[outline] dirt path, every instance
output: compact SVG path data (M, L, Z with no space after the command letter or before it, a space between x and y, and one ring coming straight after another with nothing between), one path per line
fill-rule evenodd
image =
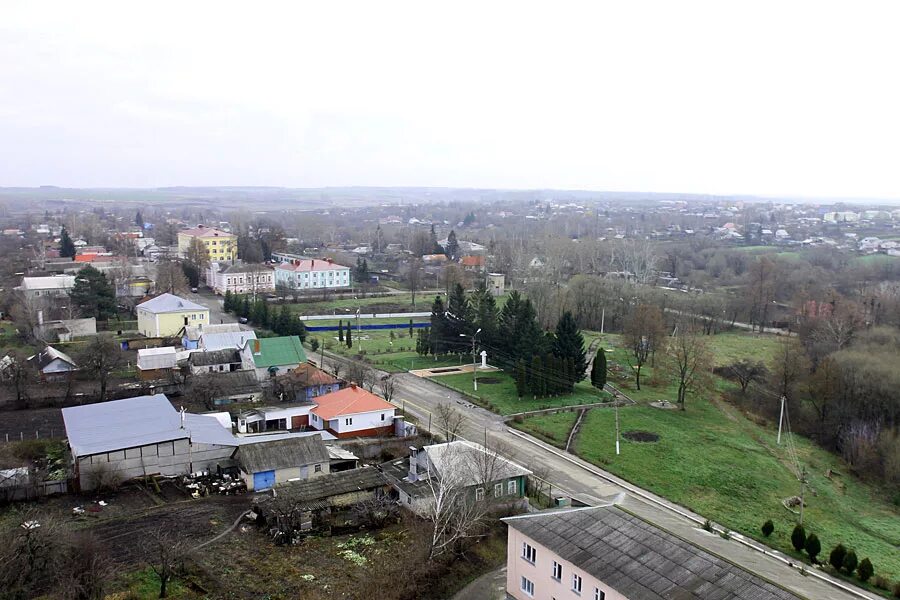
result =
M585 415L588 409L583 409L579 411L579 415L570 431L564 450L569 453L573 442L579 431Z

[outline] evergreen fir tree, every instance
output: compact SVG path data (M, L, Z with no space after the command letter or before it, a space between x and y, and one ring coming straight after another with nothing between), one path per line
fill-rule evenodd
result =
M232 303L233 301L233 296L230 290L226 290L224 297L223 305L223 309L227 312L231 312L233 309Z
M555 356L566 358L572 358L574 362L574 382L581 381L584 377L587 364L583 337L575 319L570 311L566 311L560 318L557 325L552 349Z
M338 332L339 342L343 343L344 341L344 333L343 324L342 320L339 320Z
M543 397L542 368L542 363L539 355L534 355L531 364L531 391L534 398Z
M413 338L414 334L414 326L413 321L411 318L409 321L409 339Z
M442 298L438 294L433 302L432 307L430 334L430 347L432 354L436 356L442 354L446 353L446 341L448 334L448 320L445 312Z
M345 335L346 344L347 348L352 348L352 330L349 323L347 325L346 337Z
M250 303L248 295L243 295L243 299L241 303L240 314L241 317L249 319L250 313Z
M104 320L116 314L116 305L115 290L113 286L107 279L106 275L92 266L88 265L78 271L73 287L69 293L71 302L79 308L80 314L88 317L92 316L98 320Z
M597 350L592 366L591 375L591 382L592 386L600 390L603 390L606 384L607 378L607 362L605 350L602 347Z
M67 230L64 227L61 232L60 241L60 256L63 257L74 258L76 251L73 240L71 238Z
M139 209L136 213L135 220L135 224L143 229L144 221L142 214L140 210Z
M516 388L518 397L521 401L527 391L526 372L524 361L518 360L516 367Z
M456 261L459 257L459 246L455 232L456 231L451 230L448 236L446 247L444 249L444 253L449 260Z

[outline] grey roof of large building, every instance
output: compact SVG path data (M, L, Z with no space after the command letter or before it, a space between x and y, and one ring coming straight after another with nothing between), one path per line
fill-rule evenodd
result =
M603 506L590 508L550 511L503 519L508 525L594 577L626 597L644 600L800 600L797 596L772 583L655 526L615 506Z
M261 442L250 445L242 445L237 452L237 458L245 472L254 473L272 470L300 467L329 461L329 454L320 436L310 436L301 438L293 438Z
M165 293L146 301L138 305L137 308L143 310L156 314L177 312L190 311L209 311L207 307L201 305L169 293Z

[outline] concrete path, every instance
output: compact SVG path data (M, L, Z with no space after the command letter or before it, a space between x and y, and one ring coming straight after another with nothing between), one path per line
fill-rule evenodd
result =
M451 600L506 600L506 566L488 573L478 578L454 595Z

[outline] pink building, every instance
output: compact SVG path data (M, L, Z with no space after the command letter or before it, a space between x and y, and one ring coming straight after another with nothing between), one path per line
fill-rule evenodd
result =
M774 584L667 532L614 505L547 511L502 519L508 526L507 595L517 600L686 600L801 600L797 596Z

